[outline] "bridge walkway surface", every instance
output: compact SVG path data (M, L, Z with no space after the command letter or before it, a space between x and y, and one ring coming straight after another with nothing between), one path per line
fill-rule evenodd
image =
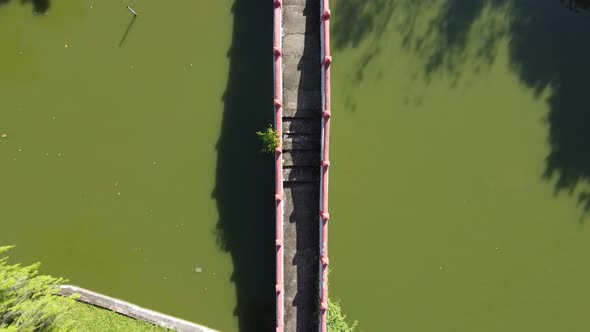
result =
M320 167L322 110L320 24L320 0L282 0L282 51L283 65L282 75L283 111L282 115L284 219L283 228L284 254L284 332L319 331L319 291L318 287L320 250L319 231Z

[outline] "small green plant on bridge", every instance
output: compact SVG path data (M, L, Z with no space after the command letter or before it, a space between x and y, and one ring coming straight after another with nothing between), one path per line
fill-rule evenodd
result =
M73 331L74 320L66 317L66 313L76 304L74 298L67 298L56 295L59 290L58 286L63 283L65 279L38 274L39 263L23 267L19 264L11 265L7 263L8 257L3 256L12 246L0 246L0 331L21 332L44 331Z
M263 145L262 152L269 153L273 153L275 149L279 144L279 137L277 132L273 129L272 125L268 125L270 126L264 131L260 131L256 132L257 135L261 141Z
M358 324L358 321L354 321L352 325L349 325L346 319L347 316L343 314L339 301L338 302L334 302L328 299L327 325L327 332L353 332L356 328Z

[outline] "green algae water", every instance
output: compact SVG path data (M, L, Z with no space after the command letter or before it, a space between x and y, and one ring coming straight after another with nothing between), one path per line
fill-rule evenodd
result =
M213 195L216 176L216 144L219 139L223 110L223 98L229 70L227 53L232 41L231 1L169 1L165 2L119 1L50 1L48 10L15 0L0 4L0 131L5 137L0 138L0 243L18 245L11 253L13 261L27 263L41 260L43 272L66 277L73 284L225 331L237 331L238 322L234 314L236 298L232 277L232 259L219 244L216 229L218 210ZM135 20L126 5L131 6L139 15Z
M590 29L589 14L572 2L569 7L559 1L373 1L337 0L333 2L333 92L330 255L332 267L330 295L339 299L349 318L360 320L359 331L487 331L589 331L590 319L585 309L590 296L590 231L588 227L588 141L590 130L586 85L590 72L586 60L590 53L583 31Z

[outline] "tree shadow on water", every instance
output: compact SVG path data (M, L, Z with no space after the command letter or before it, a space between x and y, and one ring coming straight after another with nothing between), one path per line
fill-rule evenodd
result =
M20 0L21 4L26 4L31 3L33 6L33 10L34 14L43 14L47 12L49 10L50 6L50 0ZM11 0L0 0L0 6L6 4L10 3Z
M365 42L377 49L386 37L382 32L396 14L403 19L395 25L402 38L400 47L423 60L423 75L426 80L435 73L457 74L464 63L469 41L468 34L487 12L502 11L508 17L505 31L494 24L477 29L478 39L483 39L475 55L484 65L493 63L496 53L497 41L503 38L509 40L509 54L511 67L521 81L541 98L543 91L550 91L547 101L550 110L547 116L549 154L545 158L545 171L542 177L554 185L555 193L566 192L575 196L585 212L590 212L590 152L590 109L587 97L587 86L590 79L590 44L585 39L585 31L590 30L590 0L421 0L383 0L391 10L383 11L377 6L365 6L363 0L340 1L333 11L335 17L341 12L346 16L346 24L334 25L334 46L337 50L358 45ZM439 6L435 17L429 19L426 29L419 30L416 26L417 17L434 5ZM369 49L368 54L361 55L359 80L370 62L363 62L363 57L373 56L374 50ZM367 21L369 17L376 17L368 29L356 26Z
M232 10L234 17L232 43L229 52L229 75L226 90L223 98L224 106L220 138L217 144L216 184L213 195L217 202L219 218L216 228L219 246L231 255L234 269L232 277L236 290L237 305L234 313L238 318L240 332L274 330L275 295L274 290L275 277L274 176L273 156L260 153L261 146L255 132L268 126L273 120L272 31L272 4L264 0L235 0Z

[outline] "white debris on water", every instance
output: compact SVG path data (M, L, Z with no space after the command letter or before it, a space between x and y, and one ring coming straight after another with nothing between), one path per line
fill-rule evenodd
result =
M197 266L195 269L195 272L200 273L202 272L202 268Z

